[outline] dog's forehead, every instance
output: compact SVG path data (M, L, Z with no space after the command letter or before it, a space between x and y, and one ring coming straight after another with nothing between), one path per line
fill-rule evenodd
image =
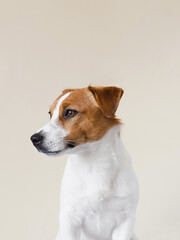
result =
M95 99L93 95L87 88L82 88L84 89L77 89L71 92L70 96L63 101L63 103L71 106L76 106L74 107L78 106L81 109L91 106L92 104L96 105L96 103Z
M54 108L50 110L53 111L52 120L58 118L60 105L61 105L64 100L71 94L71 92L67 92L67 93L60 95L60 97L54 101L56 102L53 103L53 107L50 108Z
M56 109L56 113L57 112L62 104L73 107L73 106L75 107L77 106L82 109L88 107L92 105L96 105L97 107L97 104L92 93L86 88L82 88L84 89L71 89L68 91L66 90L55 100L50 109L51 113L54 115Z

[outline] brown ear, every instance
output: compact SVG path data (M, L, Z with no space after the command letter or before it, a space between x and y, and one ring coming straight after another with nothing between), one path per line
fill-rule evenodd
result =
M122 96L124 91L120 88L114 87L95 87L89 86L88 88L93 94L101 110L104 114L106 116L110 118L114 117L114 116L119 104L119 102Z

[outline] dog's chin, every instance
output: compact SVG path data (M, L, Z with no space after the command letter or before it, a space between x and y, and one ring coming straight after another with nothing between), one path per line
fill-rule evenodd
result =
M69 149L65 148L60 150L53 151L55 150L51 150L44 148L37 148L38 151L46 155L51 156L57 156L65 154L65 152Z
M58 156L64 154L65 149L57 151L40 150L38 151L41 152L49 156Z
M41 147L36 147L36 149L40 152L45 154L49 156L58 156L66 154L70 152L72 152L70 151L76 147L74 146L75 147L70 146L66 146L62 149L58 150L52 150L47 148Z

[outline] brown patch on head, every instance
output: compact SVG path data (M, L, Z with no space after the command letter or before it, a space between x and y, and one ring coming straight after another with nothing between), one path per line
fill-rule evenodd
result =
M112 127L120 123L120 122L115 116L115 112L118 106L120 98L121 98L123 91L122 89L113 87L97 87L99 88L91 87L80 89L75 89L65 90L62 95L57 98L51 107L51 115L60 97L62 97L66 92L73 91L62 103L59 109L59 122L64 129L69 133L66 137L65 140L73 142L77 145L88 142L96 141L103 137L106 132ZM67 109L76 110L78 113L74 117L70 118L65 118L64 114Z
M50 116L52 116L55 108L60 98L67 93L70 92L74 91L76 89L66 89L64 90L63 90L62 94L57 98L56 99L51 106L50 109L49 114L50 112Z

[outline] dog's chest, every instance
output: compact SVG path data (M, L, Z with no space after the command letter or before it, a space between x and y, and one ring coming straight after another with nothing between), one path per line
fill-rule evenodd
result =
M80 198L75 198L78 196L70 196L68 202L66 197L64 203L61 208L68 211L61 211L62 217L62 221L66 214L67 214L71 220L73 225L77 225L78 222L81 226L82 237L81 239L93 239L104 240L108 239L109 240L113 230L118 223L123 222L126 217L128 216L129 212L127 205L127 200L123 201L118 197L108 196L104 197L103 194L88 196L82 196L82 193ZM69 200L73 198L73 201Z
M113 158L111 161L107 161L100 164L91 164L94 166L89 166L86 164L77 164L71 163L73 162L67 164L64 174L61 188L62 190L61 192L62 198L66 199L66 202L69 198L69 201L73 200L73 203L76 199L78 201L86 197L95 197L99 199L111 195L111 196L115 194L115 189L114 191L113 185L116 179L116 169L113 165Z
M120 183L121 182L119 178L117 180L115 173L111 168L104 171L87 171L79 171L79 175L78 173L67 166L63 179L62 183L61 192L61 217L63 221L63 215L68 214L72 221L80 222L82 226L82 230L84 234L90 236L94 239L97 237L97 239L109 239L108 236L110 236L112 230L118 222L122 221L128 213L127 202L120 198L125 196L126 191L122 191L122 197L119 191L118 184L114 181L118 181L121 186L121 191L123 188L123 184ZM117 186L114 189L114 183Z
M118 224L124 221L129 214L129 210L127 200L126 198L126 202L119 197L111 196L113 197L108 197L103 199L103 198L86 199L88 204L86 206L83 216L82 229L84 233L87 236L91 236L93 240L94 239L107 239L109 240L112 233L112 231L117 225Z

